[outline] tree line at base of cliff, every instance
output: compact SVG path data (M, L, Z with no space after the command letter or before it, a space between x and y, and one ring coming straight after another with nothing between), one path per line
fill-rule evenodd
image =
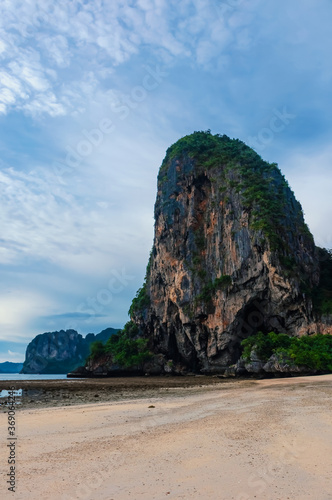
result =
M132 321L128 321L122 330L117 333L110 336L106 343L99 341L92 343L90 347L90 355L87 361L93 361L103 356L107 355L111 356L114 363L124 368L131 368L136 367L141 370L144 364L144 363L150 359L153 355L148 348L148 339L138 337L138 328Z
M267 362L274 355L280 363L286 363L305 367L311 370L324 371L332 372L332 335L317 334L298 338L289 336L284 334L278 334L271 332L266 335L260 332L242 341L243 350L242 357L245 361L250 361L254 355L263 362Z
M332 335L315 334L310 336L296 337L291 337L285 334L277 334L273 332L266 334L259 332L242 341L242 356L236 364L226 369L225 376L255 374L259 375L278 374L311 374L332 372ZM148 340L137 337L138 331L137 326L131 321L126 324L124 329L111 337L105 344L97 341L91 345L90 361L97 361L105 356L111 357L113 363L123 369L132 369L143 373L145 364L151 360L154 355L148 348ZM172 373L172 363L169 359L167 373ZM187 371L191 371L190 366Z

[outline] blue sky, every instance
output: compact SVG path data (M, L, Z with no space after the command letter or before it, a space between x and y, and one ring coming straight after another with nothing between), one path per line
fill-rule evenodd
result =
M0 161L1 217L0 262L1 269L0 302L0 360L23 361L26 344L38 333L73 327L81 333L98 332L107 326L120 327L126 322L131 299L142 282L153 237L153 209L156 193L157 172L168 147L179 138L196 130L207 130L239 138L253 146L264 159L278 163L303 207L306 219L318 245L332 248L331 168L332 158L331 67L332 35L331 28L332 2L328 0L218 0L140 0L136 1L60 0L55 3L47 0L3 0L0 5Z

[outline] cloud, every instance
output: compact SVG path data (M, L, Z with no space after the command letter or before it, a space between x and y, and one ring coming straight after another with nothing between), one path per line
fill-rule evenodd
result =
M57 101L56 96L51 92L41 94L37 94L33 99L22 105L22 109L27 111L33 116L37 116L44 113L52 117L62 116L66 114L66 110L65 106Z
M40 169L27 174L8 168L0 172L0 191L3 198L3 207L0 218L5 238L2 243L2 263L16 262L23 255L60 262L65 266L85 266L89 257L95 258L99 252L98 248L102 248L107 222L104 217L100 218L103 213L93 207L88 209L84 206L84 202L71 194L59 185L56 177L53 173Z
M45 319L54 320L67 319L65 320L72 319L86 319L88 318L92 315L87 313L73 312L68 312L70 313L65 313L47 316L45 316ZM101 314L95 313L94 316L99 318L103 318L107 316L105 314Z
M2 363L7 361L20 363L24 361L26 349L26 342L19 343L21 342L6 341L0 340L0 362Z
M46 170L38 169L28 174L22 173L10 168L0 172L0 191L2 198L2 210L0 216L0 223L2 227L2 236L0 260L3 264L14 264L21 260L23 256L55 263L63 268L100 276L105 273L105 266L111 268L117 265L115 259L121 255L123 246L131 246L135 232L135 225L142 215L141 209L133 216L132 211L136 189L135 178L140 177L138 172L130 178L127 174L120 178L103 193L104 198L113 197L113 206L109 206L107 201L98 199L97 185L100 181L100 176L109 176L108 168L103 174L103 164L101 164L97 180L94 176L90 179L80 172L87 184L79 186L79 193L75 194L71 193L67 186L59 184L58 177ZM87 206L85 197L93 185L96 185L96 201L92 200ZM73 174L66 182L74 180L77 174ZM108 248L112 248L112 253L108 253ZM122 227L126 227L125 233ZM153 204L151 199L151 210Z
M151 129L137 131L137 117L133 113L125 123L126 135L119 127L99 145L91 148L91 154L85 157L77 167L59 174L52 165L31 159L21 168L3 164L0 173L0 194L2 198L0 256L3 277L0 289L0 303L1 331L4 339L32 338L38 333L72 327L82 333L97 332L108 326L122 327L127 318L127 312L132 298L142 282L149 252L152 243L153 225L153 206L155 198L156 176L157 169L165 150L164 144L157 139L148 149L144 138L150 135ZM67 129L62 129L56 141L57 149L51 154L65 166L67 146L75 150L80 142L86 138L80 129L77 134L69 134ZM125 275L132 276L118 293L114 293L112 287L114 273L123 271ZM99 122L101 114L85 125L83 130L91 131ZM127 164L127 170L118 167Z
M12 357L14 356L16 357L20 357L21 355L20 353L11 351L12 350L8 350L8 354Z
M52 307L52 302L41 292L36 292L30 289L26 288L26 290L16 290L13 297L9 291L0 293L0 326L1 328L0 339L4 341L19 342L23 342L27 334L27 326L33 317L42 315L46 308Z
M316 244L326 248L332 248L332 231L331 227L332 211L331 199L332 185L331 169L332 159L332 149L330 145L321 151L311 150L296 153L290 156L285 165L289 182L295 193L296 197L300 200L304 210L306 220L315 237Z
M13 92L17 94L21 97L25 97L25 95L22 89L22 86L19 80L15 77L6 72L1 71L0 74L0 82L1 84L5 89L9 89Z
M65 36L61 35L50 36L45 34L41 34L38 38L38 46L43 48L48 54L49 59L55 63L58 68L65 68L70 66L72 54L69 48L68 40Z
M175 2L150 1L140 2L134 7L119 1L105 4L91 1L83 3L79 0L55 5L48 1L23 3L18 0L3 2L0 7L0 27L6 40L0 46L3 67L14 84L5 87L13 92L9 96L8 89L3 97L1 112L6 114L11 109L20 109L34 116L48 114L53 117L73 112L75 107L81 107L87 98L91 97L92 93L102 89L108 76L104 68L116 68L123 65L146 48L163 62L172 65L178 60L186 60L190 64L193 57L196 64L208 67L213 60L218 62L220 55L236 37L227 24L239 11L233 7L226 9L225 16L215 16L216 3L212 1L207 9L204 1L183 2L181 7ZM250 35L238 33L238 39L241 47L249 44ZM242 21L237 23L236 30L240 30L251 21L242 16ZM93 86L85 86L87 73L92 75ZM79 97L72 103L68 97L73 91ZM178 9L182 16L175 15Z
M0 40L0 55L4 53L6 50L6 45L4 41L2 40Z
M18 62L9 63L8 66L11 70L13 74L20 77L21 81L29 86L34 90L40 92L49 90L50 85L45 77L44 78L43 70L41 70L38 62L28 61L30 58L28 54L27 60L22 59Z

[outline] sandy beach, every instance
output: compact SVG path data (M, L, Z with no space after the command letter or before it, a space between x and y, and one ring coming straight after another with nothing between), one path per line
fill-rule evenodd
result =
M6 433L7 415L1 412L1 467L2 473L1 498L52 500L151 500L174 499L241 500L264 499L275 500L332 499L332 375L288 379L233 381L214 380L212 385L197 383L183 387L181 383L170 389L164 386L150 387L148 392L139 386L111 401L60 406L20 409L17 413L17 480L15 493L7 491L6 481L7 465Z

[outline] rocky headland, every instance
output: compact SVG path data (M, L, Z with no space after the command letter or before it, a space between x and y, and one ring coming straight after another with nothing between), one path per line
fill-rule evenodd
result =
M168 149L159 171L157 197L155 205L155 235L144 284L135 297L129 311L131 319L123 331L128 338L145 339L152 355L138 370L151 374L170 373L236 374L261 373L309 373L309 367L292 367L289 359L259 360L253 349L253 359L241 360L243 340L260 332L282 334L295 337L332 332L332 262L330 253L315 246L313 237L304 220L302 208L277 165L265 162L258 154L242 142L223 135L213 135L209 132L196 132L181 139ZM109 353L105 352L91 360L85 368L87 374L101 373L110 374L119 367L110 353L115 351L110 347Z

